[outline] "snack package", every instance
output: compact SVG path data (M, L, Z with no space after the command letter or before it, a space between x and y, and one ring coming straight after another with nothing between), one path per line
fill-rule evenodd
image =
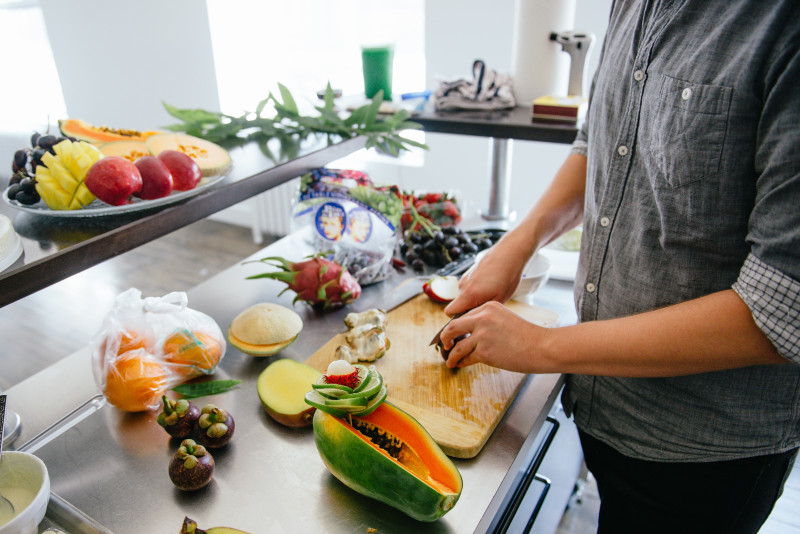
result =
M375 186L366 173L359 171L321 168L306 174L302 177L293 207L292 220L293 230L306 229L315 250L320 253L332 252L332 258L347 269L362 286L384 280L391 272L391 260L398 237L398 229L402 212L402 202L397 186Z
M158 408L161 398L168 389L191 378L214 372L226 351L226 341L221 329L213 319L204 313L188 308L188 298L184 292L175 292L159 297L142 298L140 290L132 288L117 296L114 305L105 318L100 330L91 340L92 366L95 382L111 404L124 411L135 412Z

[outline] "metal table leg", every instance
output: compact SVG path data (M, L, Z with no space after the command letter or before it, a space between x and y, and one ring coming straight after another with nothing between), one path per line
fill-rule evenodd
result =
M510 210L511 157L512 153L512 140L505 138L490 138L490 155L489 159L490 181L489 207L487 212L481 214L483 219L491 221L506 221L513 219L514 215Z

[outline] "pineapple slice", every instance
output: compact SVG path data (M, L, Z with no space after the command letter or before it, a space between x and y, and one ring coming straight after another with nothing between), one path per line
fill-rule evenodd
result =
M73 210L80 209L91 203L96 198L85 185L84 180L91 166L104 155L94 146L83 141L73 142L69 140L65 140L54 146L55 155L48 153L42 157L42 165L37 166L36 175L36 190L49 208L55 210Z

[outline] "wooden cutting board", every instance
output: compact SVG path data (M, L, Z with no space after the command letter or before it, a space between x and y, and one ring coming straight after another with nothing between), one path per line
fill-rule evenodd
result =
M388 391L388 401L414 416L426 429L448 455L457 458L472 458L478 454L512 402L527 375L498 369L479 364L452 371L445 366L441 356L429 342L449 318L443 313L444 306L434 303L425 295L421 294L389 312L386 330L391 346L384 356L373 363L384 378ZM507 306L530 321L547 326L556 326L558 315L543 308L510 301ZM335 358L335 349L344 343L344 331L330 340L305 362L323 373Z

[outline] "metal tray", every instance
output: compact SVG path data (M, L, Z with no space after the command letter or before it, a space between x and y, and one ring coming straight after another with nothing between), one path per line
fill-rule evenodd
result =
M51 493L46 513L44 519L40 522L38 532L41 534L50 529L57 529L56 532L60 531L66 534L113 534L113 532L104 527L93 519L76 508L55 493Z

